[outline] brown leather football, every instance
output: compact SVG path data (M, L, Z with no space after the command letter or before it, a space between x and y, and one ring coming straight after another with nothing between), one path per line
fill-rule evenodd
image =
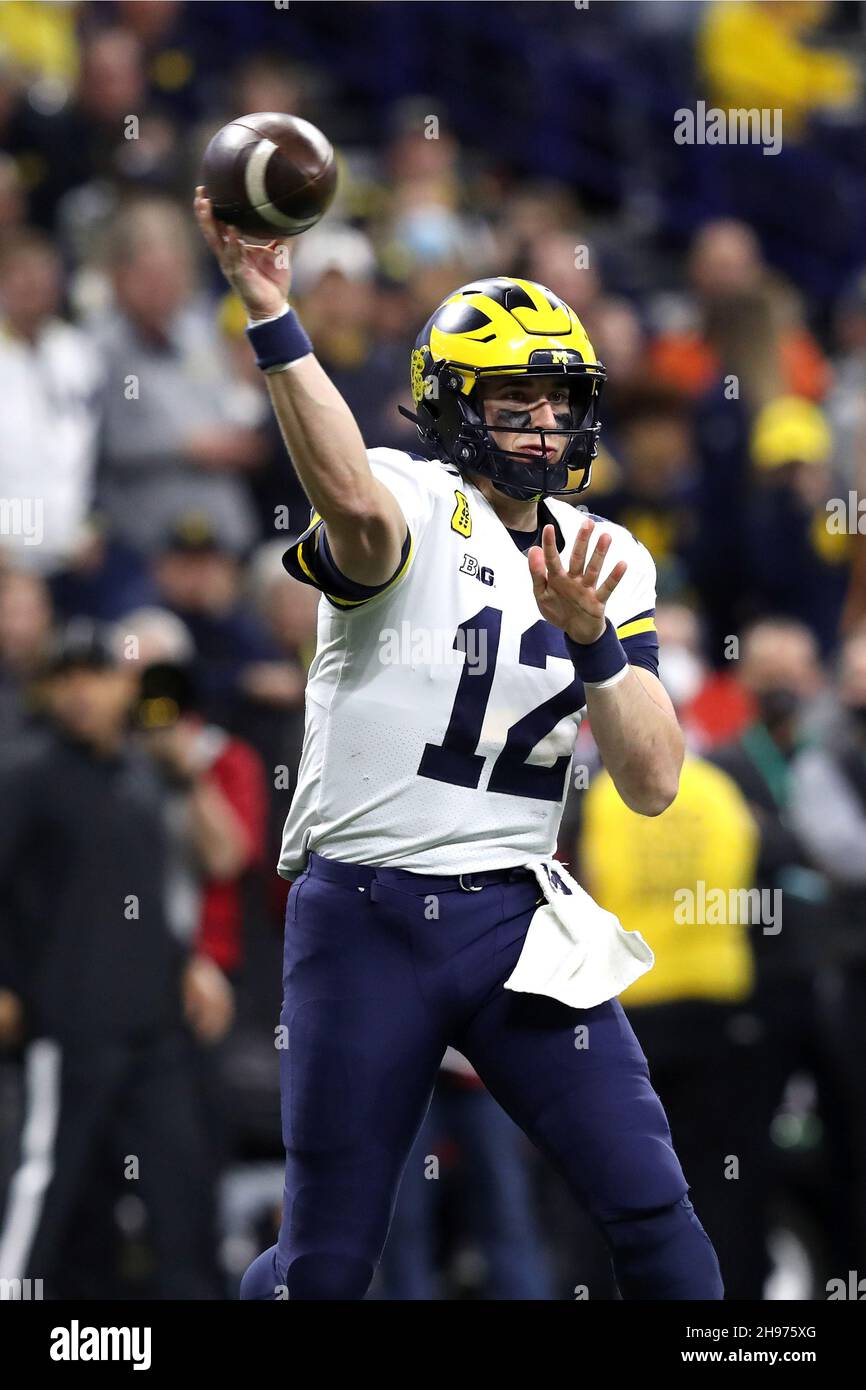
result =
M239 117L220 129L208 144L203 157L202 181L212 202L215 217L257 237L292 237L312 227L324 215L336 192L337 176L333 147L319 129L301 118L278 112L259 112Z

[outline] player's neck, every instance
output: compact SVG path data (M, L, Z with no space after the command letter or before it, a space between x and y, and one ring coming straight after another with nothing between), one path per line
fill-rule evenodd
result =
M474 484L491 505L499 518L508 529L527 532L534 531L538 523L538 502L511 498L500 492L489 478L478 476L473 479Z

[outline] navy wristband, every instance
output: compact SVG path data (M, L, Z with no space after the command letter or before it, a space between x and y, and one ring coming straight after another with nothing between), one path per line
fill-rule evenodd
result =
M612 680L627 672L628 663L625 651L617 635L611 620L607 618L605 630L599 638L588 644L577 643L565 635L566 648L574 664L577 674L585 685L597 686Z
M277 371L312 352L312 343L293 310L289 310L277 318L247 327L246 334L255 352L257 366L266 373Z

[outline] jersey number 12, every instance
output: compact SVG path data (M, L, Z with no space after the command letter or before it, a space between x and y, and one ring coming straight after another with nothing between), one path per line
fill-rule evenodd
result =
M486 758L476 753L494 677L501 632L502 611L488 606L458 626L453 649L487 653L483 670L466 662L462 669L449 722L442 744L426 743L417 775L452 784L477 789ZM571 755L560 755L551 767L534 766L527 761L533 749L566 717L581 709L585 703L584 683L576 678L568 686L526 714L509 728L506 741L491 770L487 791L543 800L560 801L564 791L564 778ZM541 618L522 633L519 651L520 664L544 669L550 656L568 657L562 633ZM467 640L470 633L482 641L471 648Z

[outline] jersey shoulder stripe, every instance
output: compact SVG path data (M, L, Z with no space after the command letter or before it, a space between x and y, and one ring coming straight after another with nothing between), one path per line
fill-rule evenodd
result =
M638 614L633 618L617 627L616 632L620 640L646 633L655 632L655 610L653 609Z
M393 575L381 584L373 586L364 585L344 575L337 566L329 546L323 519L314 511L309 527L287 551L283 557L284 568L297 579L320 590L330 602L340 609L350 609L358 607L385 593L398 583L411 564L413 556L412 533L407 529L399 561Z
M368 450L368 459L373 475L393 493L408 525L399 561L392 576L381 585L369 586L361 584L343 575L336 564L328 543L326 526L322 517L314 510L308 527L283 555L284 568L295 578L320 590L334 607L343 612L350 612L382 597L397 586L412 566L420 540L440 497L454 496L450 471L440 462L385 447Z

